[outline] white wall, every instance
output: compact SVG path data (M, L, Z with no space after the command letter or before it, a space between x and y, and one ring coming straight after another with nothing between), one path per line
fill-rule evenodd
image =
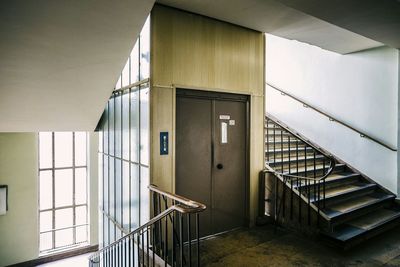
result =
M359 129L393 147L397 147L398 121L399 54L398 50L383 47L345 55L336 54L310 45L273 36L267 34L266 51L266 78L268 82L321 109L327 113ZM266 110L310 139L369 176L388 189L397 193L397 153L389 150L360 136L356 133L320 115L272 89L267 86L266 93Z

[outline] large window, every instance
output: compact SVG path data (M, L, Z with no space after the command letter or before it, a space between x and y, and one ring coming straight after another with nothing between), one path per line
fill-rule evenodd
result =
M40 253L57 251L88 242L88 219L87 178L87 132L41 132L39 135L39 203Z
M101 244L107 245L149 220L149 191L147 187L149 183L149 85L148 81L149 75L150 51L150 28L148 18L119 78L114 91L107 104L100 123L99 157L100 169L99 173L102 189L101 209L102 213L101 220L102 229Z

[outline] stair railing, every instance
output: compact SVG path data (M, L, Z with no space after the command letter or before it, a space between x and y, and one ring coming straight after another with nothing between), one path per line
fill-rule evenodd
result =
M263 190L260 190L260 216L265 215L266 202L272 202L271 197L274 196L274 218L277 222L282 214L284 219L286 216L286 207L288 206L290 210L290 219L293 220L294 212L294 202L296 197L298 202L297 213L300 225L303 217L302 210L302 203L306 203L307 207L307 219L309 226L311 223L311 210L315 209L318 214L317 219L318 226L321 209L325 207L326 185L326 178L333 172L336 162L335 158L294 131L275 118L271 115L267 114L266 119L266 128L267 132L266 139L266 157L267 163L265 169L260 172L260 185ZM266 174L272 174L277 178L274 184L274 188L266 188ZM282 182L281 196L279 199L279 186L278 179ZM272 122L273 127L268 127L268 122ZM290 196L285 195L289 188ZM301 152L304 156L298 156ZM286 200L290 202L287 206ZM266 192L268 189L270 193Z
M382 141L377 138L375 138L368 134L356 128L341 120L334 117L314 106L309 104L295 96L269 83L266 83L266 85L275 90L279 92L283 96L287 96L298 102L302 104L304 108L309 108L322 115L323 116L327 117L331 122L335 122L357 133L362 138L364 138L376 143L394 152L398 151L397 150L397 147L393 147L390 145Z
M160 189L154 185L149 186L152 202L151 219L147 222L123 237L96 252L89 257L89 267L96 267L119 266L127 267L150 266L200 266L200 230L199 213L203 212L207 207L203 204L165 191ZM184 227L184 221L188 223Z

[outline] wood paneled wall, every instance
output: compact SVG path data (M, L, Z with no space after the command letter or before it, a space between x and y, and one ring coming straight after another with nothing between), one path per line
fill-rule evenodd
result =
M263 136L264 106L264 38L262 33L209 18L160 5L155 5L151 14L151 94L150 98L151 120L151 181L164 189L174 191L175 163L175 110L176 88L199 89L204 90L237 93L250 95L251 102L250 127L250 223L254 222L257 213L258 173L264 166L264 140ZM167 130L170 134L169 155L160 156L159 132Z

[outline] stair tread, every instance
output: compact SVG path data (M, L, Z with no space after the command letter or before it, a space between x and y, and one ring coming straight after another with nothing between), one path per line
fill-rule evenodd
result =
M310 160L314 159L314 156L312 155L307 155L307 158L303 157L305 156L303 155L297 158L293 157L290 158L290 162L296 162L297 160L301 161L306 160L304 159ZM288 157L284 157L282 162L282 158L280 157L276 157L276 161L267 161L267 164L282 163L287 163L289 162L289 158ZM317 155L316 154L315 159L323 159L325 157L322 155Z
M339 203L329 206L321 211L326 214L329 218L333 219L337 218L341 216L371 205L386 201L386 200L395 198L395 196L393 195L382 193L378 193L376 194L372 194L361 196Z
M358 191L358 190L362 189L376 186L376 184L371 183L357 182L355 183L349 184L336 186L336 187L329 188L325 190L325 198L331 198L335 197L352 192ZM320 195L323 196L323 192L322 191Z
M317 164L316 167L316 171L324 170L323 169L323 164ZM290 174L296 175L297 171L297 168L295 167L293 168L291 168ZM305 167L303 166L299 166L298 171L300 173L305 171ZM342 167L346 165L342 164L337 164L334 166L338 167ZM308 165L307 171L312 171L315 169L310 169ZM327 165L326 163L325 169L328 169L329 167L328 163ZM289 171L284 171L284 174L289 174Z
M282 148L277 148L275 149L271 149L267 150L266 148L265 152L270 153L274 153L274 152L278 153L285 152L289 152L289 149L287 148L280 149ZM296 149L292 148L291 147L290 152L296 153ZM311 147L307 147L306 150L311 150L312 152L313 148ZM304 148L302 148L302 149L298 151L300 152L304 152Z
M344 224L339 227L332 233L326 234L336 239L344 242L354 238L364 233L365 233L394 220L400 218L400 212L396 210L387 208L382 208L364 215L354 219Z

